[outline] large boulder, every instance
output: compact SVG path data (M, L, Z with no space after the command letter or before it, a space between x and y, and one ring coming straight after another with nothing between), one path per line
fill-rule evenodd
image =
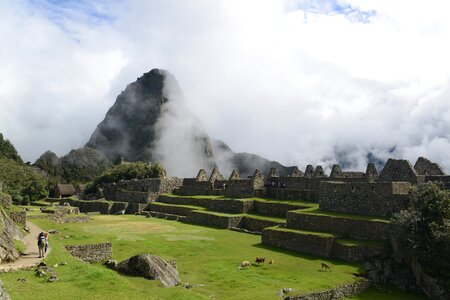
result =
M172 287L178 285L180 282L179 274L175 266L168 262L157 256L152 255L148 254L144 254L140 255L137 255L118 263L115 267L116 270L123 273L138 276L142 276L147 279L154 280L159 280L163 283L164 287Z

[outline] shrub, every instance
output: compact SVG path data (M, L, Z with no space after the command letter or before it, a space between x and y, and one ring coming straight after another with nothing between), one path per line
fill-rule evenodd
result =
M450 195L449 191L443 190L438 184L432 183L426 183L419 186L409 193L411 204L409 210L404 210L394 216L393 221L397 229L396 235L405 251L406 256L410 259L417 259L427 270L433 274L445 277L450 273L450 260L445 258L450 258Z

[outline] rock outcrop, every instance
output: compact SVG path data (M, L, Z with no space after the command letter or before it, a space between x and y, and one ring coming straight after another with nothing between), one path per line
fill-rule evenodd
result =
M111 267L122 273L128 274L136 276L142 276L147 279L154 280L160 280L165 287L172 287L178 285L180 282L179 274L174 264L169 263L157 256L152 255L148 254L144 254L140 255L137 255L116 264L107 264Z
M5 262L11 262L16 260L20 257L20 253L15 247L14 240L19 240L23 238L23 236L19 228L15 224L9 217L1 205L0 208L0 263Z

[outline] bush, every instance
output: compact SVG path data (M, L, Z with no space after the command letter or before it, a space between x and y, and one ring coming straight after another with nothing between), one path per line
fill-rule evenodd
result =
M0 159L0 181L3 182L3 191L11 195L14 203L19 204L26 204L31 201L35 201L47 196L48 195L47 182L42 176L31 167L11 159Z
M410 209L402 211L394 216L393 221L397 229L396 235L403 248L406 252L406 256L410 259L416 259L431 273L440 276L446 277L450 272L450 259L445 259L450 257L450 195L449 191L443 190L438 184L432 183L420 185L409 193L411 204Z
M166 174L164 167L159 163L152 165L146 162L124 162L114 166L107 171L103 174L94 180L94 184L98 186L99 185L104 183L108 183L117 182L121 180L141 179L152 178L163 178Z

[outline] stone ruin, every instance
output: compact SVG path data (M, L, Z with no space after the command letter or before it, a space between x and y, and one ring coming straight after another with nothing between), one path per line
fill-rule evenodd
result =
M209 178L204 170L200 170L196 178L185 178L183 181L183 185L178 189L174 190L174 193L185 196L202 195L223 195L228 197L245 198L258 196L262 196L264 187L265 177L259 170L255 170L254 175L247 178L241 178L239 173L237 170L233 170L228 180L225 180L216 167L212 172Z

